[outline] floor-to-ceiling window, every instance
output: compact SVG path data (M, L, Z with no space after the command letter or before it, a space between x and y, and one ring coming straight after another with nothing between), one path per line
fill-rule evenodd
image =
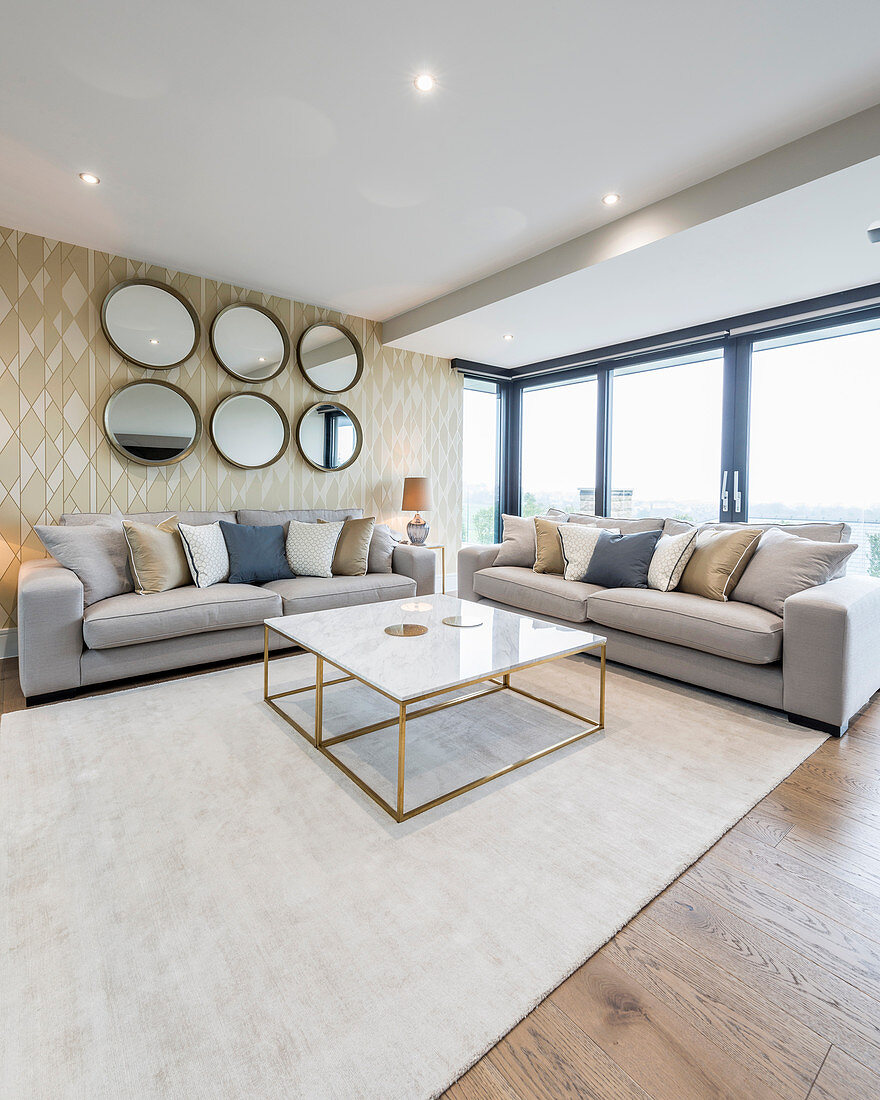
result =
M848 572L880 575L880 322L875 321L756 342L751 357L748 517L754 522L845 521L852 527L852 540L860 545L848 566Z
M718 351L613 370L611 433L611 476L607 514L620 517L672 517L697 523L718 519L721 452L723 378L723 351Z
M497 383L474 378L466 378L464 382L463 409L463 491L462 540L464 544L490 544L496 540L498 468L499 394Z
M526 516L539 514L552 507L573 511L594 511L596 474L597 382L592 378L561 384L542 384L525 388L522 393L521 478L521 514Z

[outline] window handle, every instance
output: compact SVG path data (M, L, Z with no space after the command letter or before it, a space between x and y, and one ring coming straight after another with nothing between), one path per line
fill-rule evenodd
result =
M737 513L741 513L742 509L742 495L739 489L739 471L734 469L733 480L734 506L734 511Z
M729 508L729 496L727 488L728 478L728 471L724 469L721 493L721 508L723 512L727 512Z

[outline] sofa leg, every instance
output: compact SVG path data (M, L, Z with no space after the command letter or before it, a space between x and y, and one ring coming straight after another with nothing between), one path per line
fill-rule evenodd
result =
M848 727L848 721L839 727L835 725L804 716L788 713L788 722L826 733L834 737L841 738L846 734Z

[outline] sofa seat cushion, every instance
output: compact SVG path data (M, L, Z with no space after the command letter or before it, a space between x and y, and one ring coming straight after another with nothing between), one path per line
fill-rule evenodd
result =
M319 577L299 576L267 583L264 588L280 595L283 602L283 614L288 615L405 598L416 594L416 582L410 578L397 574L367 574L360 576L343 576Z
M133 593L107 598L85 609L83 621L83 636L87 648L98 650L156 641L210 631L258 625L265 619L282 614L281 601L278 594L257 586L220 583L208 588L184 587L147 595Z
M635 589L607 589L591 596L588 607L590 621L647 638L680 645L711 654L751 664L770 664L780 659L783 639L783 620L770 612L750 605L711 600L694 594Z
M546 615L572 622L584 622L587 618L587 602L589 597L602 590L599 586L578 581L570 581L559 575L546 573L537 573L527 567L491 567L475 572L473 580L474 591L485 598L539 615Z

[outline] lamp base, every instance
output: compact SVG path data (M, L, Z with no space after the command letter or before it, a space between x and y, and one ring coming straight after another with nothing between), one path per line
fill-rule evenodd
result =
M407 525L407 533L410 543L414 545L421 545L425 543L429 533L430 528L429 524L424 521L418 513Z

